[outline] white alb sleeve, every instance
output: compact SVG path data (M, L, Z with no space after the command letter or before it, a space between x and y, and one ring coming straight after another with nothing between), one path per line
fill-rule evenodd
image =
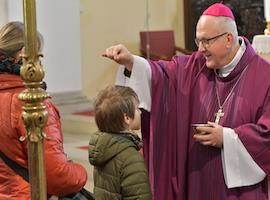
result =
M236 133L235 133L233 129L224 127L223 130L224 134L223 135L223 148L221 151L223 170L225 182L228 188L232 188L253 185L263 180L266 176L265 172L259 167L250 155Z
M136 93L139 97L140 103L139 107L140 107L150 112L151 110L151 67L147 60L141 57L137 56L134 55L134 63L132 68L132 72L130 78L129 78L124 75L124 71L125 67L124 66L120 66L117 73L116 80L116 85L120 85L127 86L131 87Z

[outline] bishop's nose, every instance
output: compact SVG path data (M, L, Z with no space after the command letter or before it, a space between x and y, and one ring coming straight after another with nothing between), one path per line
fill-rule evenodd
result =
M201 52L206 52L207 49L205 47L202 41L200 41L198 45L198 51Z

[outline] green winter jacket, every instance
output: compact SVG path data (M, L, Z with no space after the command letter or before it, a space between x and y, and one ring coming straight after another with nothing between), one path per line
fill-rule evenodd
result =
M111 133L97 132L93 134L92 133L89 144L89 160L92 165L94 165L94 193L96 200L150 200L151 198L150 184L149 183L148 175L143 156L138 152L139 148L137 143L139 138L130 137L130 135L115 134Z

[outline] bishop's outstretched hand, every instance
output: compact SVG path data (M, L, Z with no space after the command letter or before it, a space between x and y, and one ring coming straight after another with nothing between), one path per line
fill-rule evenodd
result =
M119 45L112 46L106 49L102 56L109 58L113 60L119 64L123 65L130 71L132 71L132 67L134 62L134 60L133 56L125 46L121 44L117 44Z

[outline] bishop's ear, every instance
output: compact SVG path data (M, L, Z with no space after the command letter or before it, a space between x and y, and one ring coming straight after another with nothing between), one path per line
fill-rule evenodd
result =
M230 33L229 32L226 36L227 41L226 45L227 44L226 46L229 48L231 48L233 44L234 40L233 35Z

